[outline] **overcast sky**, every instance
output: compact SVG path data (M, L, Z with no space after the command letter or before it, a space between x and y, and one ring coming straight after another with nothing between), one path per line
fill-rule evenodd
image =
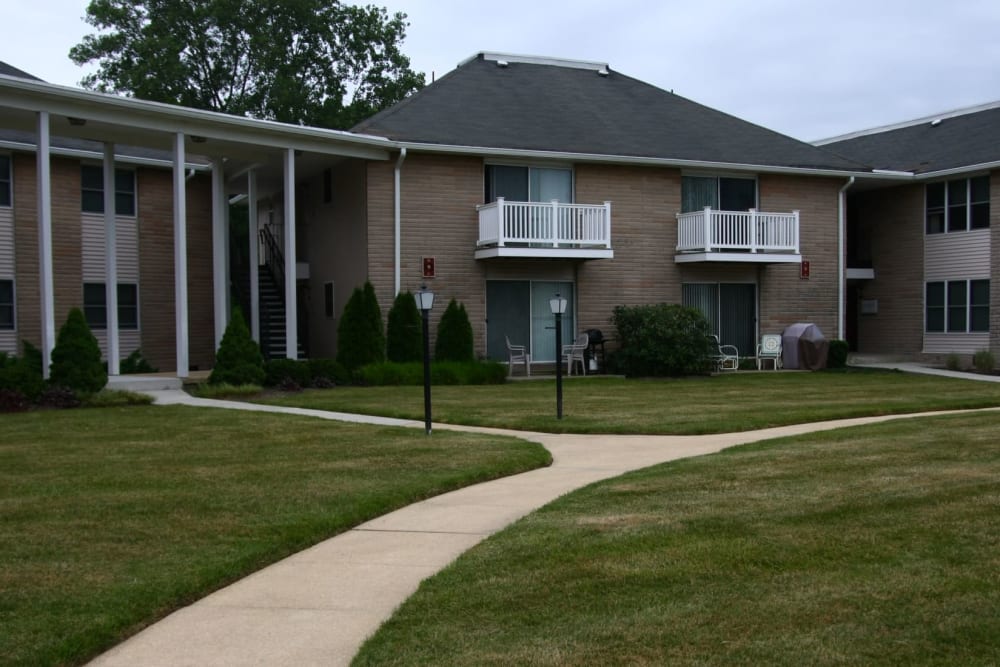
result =
M606 62L613 69L720 110L804 140L812 140L1000 99L1000 0L836 0L701 0L691 1L579 0L557 2L520 0L490 3L473 0L368 0L407 14L410 25L403 47L416 70L442 76L467 57L481 50ZM69 61L67 51L92 29L82 20L87 0L2 0L6 8L0 59L50 82L75 86L86 72Z

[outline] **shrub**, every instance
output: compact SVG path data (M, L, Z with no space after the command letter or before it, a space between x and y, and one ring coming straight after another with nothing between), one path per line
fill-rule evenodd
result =
M469 362L474 361L473 340L472 328L464 305L458 303L452 298L443 314L438 325L434 357L436 361L446 361Z
M27 363L29 368L39 377L43 377L43 359L41 351L28 341L22 339L22 358Z
M78 407L82 402L71 388L53 384L46 387L40 395L37 401L38 406L57 409L66 409Z
M153 367L142 355L141 349L137 349L120 362L119 371L122 374L158 373L158 369Z
M324 358L309 359L309 365L311 380L310 384L314 387L319 388L329 388L333 386L350 384L350 373L338 362L332 359Z
M978 351L974 354L972 362L975 369L980 372L985 373L993 371L995 367L995 358L992 352L986 348Z
M36 367L34 362L28 357L19 357L6 356L0 366L0 391L15 392L28 401L35 401L44 389L44 382L41 371L40 364Z
M404 363L390 362L381 362L383 363L370 364L359 369L360 380L363 385L371 386L423 385L423 363L411 362Z
M827 365L828 368L837 369L846 368L849 350L849 344L843 340L835 339L830 341L828 350Z
M308 360L282 359L269 359L265 364L265 372L264 385L274 387L281 385L290 379L300 388L310 386L312 378L310 366Z
M233 385L253 384L259 385L265 380L264 361L258 345L253 339L240 310L235 308L225 331L217 353L214 367L209 378L209 384L218 384L225 383Z
M73 308L59 332L51 355L50 382L54 385L60 385L72 391L86 394L95 393L107 385L107 372L101 359L101 352L97 341L89 329L82 311L78 308Z
M367 280L363 288L356 288L345 306L338 328L337 360L350 372L367 364L383 362L385 358L385 337L380 308L372 285Z
M197 397L211 399L234 397L244 397L255 396L261 392L261 386L253 384L233 385L226 383L220 383L218 384L201 384L194 387L190 390L191 394Z
M612 323L616 327L620 346L614 356L614 365L617 370L629 376L678 376L704 373L710 366L710 359L715 350L710 334L709 324L698 309L672 304L656 304L635 306L618 306L613 309Z
M15 389L8 389L0 388L0 413L6 413L26 411L29 407L29 402L23 393Z
M302 392L303 387L292 378L286 376L277 384L276 388L281 391L286 392Z
M945 361L945 365L948 370L956 371L960 371L962 369L961 358L958 354L954 353L949 353L946 357Z
M387 325L387 360L394 362L403 362L422 361L423 346L422 335L422 316L417 306L414 296L409 291L398 294L388 314Z

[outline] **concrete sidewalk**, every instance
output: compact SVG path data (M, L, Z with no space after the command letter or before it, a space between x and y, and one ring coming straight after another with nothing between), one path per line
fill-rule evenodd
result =
M511 435L543 444L553 454L553 466L465 488L417 503L370 521L266 568L168 616L90 663L99 666L156 667L246 665L347 665L362 644L423 581L488 536L560 496L591 483L662 462L716 452L731 446L778 437L917 416L899 415L797 425L743 433L702 436L637 436L561 435L436 425L436 429L462 430ZM328 419L423 428L420 422L195 398L178 391L151 392L159 403L289 413Z

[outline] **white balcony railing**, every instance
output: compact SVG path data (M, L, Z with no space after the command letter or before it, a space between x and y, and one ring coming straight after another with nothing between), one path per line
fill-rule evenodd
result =
M611 218L611 205L609 201L601 205L567 204L554 200L550 203L514 202L498 198L495 202L478 206L479 222L478 247L494 246L499 248L515 245L520 246L560 248L611 248L610 222Z
M799 254L799 210L788 213L765 213L752 209L748 211L721 211L707 207L700 211L678 214L678 252L699 252L703 253L720 252L781 253Z

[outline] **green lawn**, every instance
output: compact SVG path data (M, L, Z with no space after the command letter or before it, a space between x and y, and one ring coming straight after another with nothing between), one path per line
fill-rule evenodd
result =
M997 665L1000 656L1000 415L986 413L905 420L762 443L651 468L592 486L562 498L479 545L421 587L361 650L356 665Z
M345 424L291 416L179 407L134 407L35 412L0 416L0 665L39 665L79 664L167 613L284 556L400 506L468 484L545 465L551 458L541 446L514 439L446 432L427 437L419 430Z
M607 378L575 379L564 382L564 420L555 420L555 381L520 382L486 386L433 386L433 418L439 422L553 432L594 433L693 434L731 432L841 418L949 409L1000 406L1000 384L878 371L806 373L734 373L717 376L659 380L627 380ZM422 387L348 387L258 398L265 403L416 419L423 419Z

